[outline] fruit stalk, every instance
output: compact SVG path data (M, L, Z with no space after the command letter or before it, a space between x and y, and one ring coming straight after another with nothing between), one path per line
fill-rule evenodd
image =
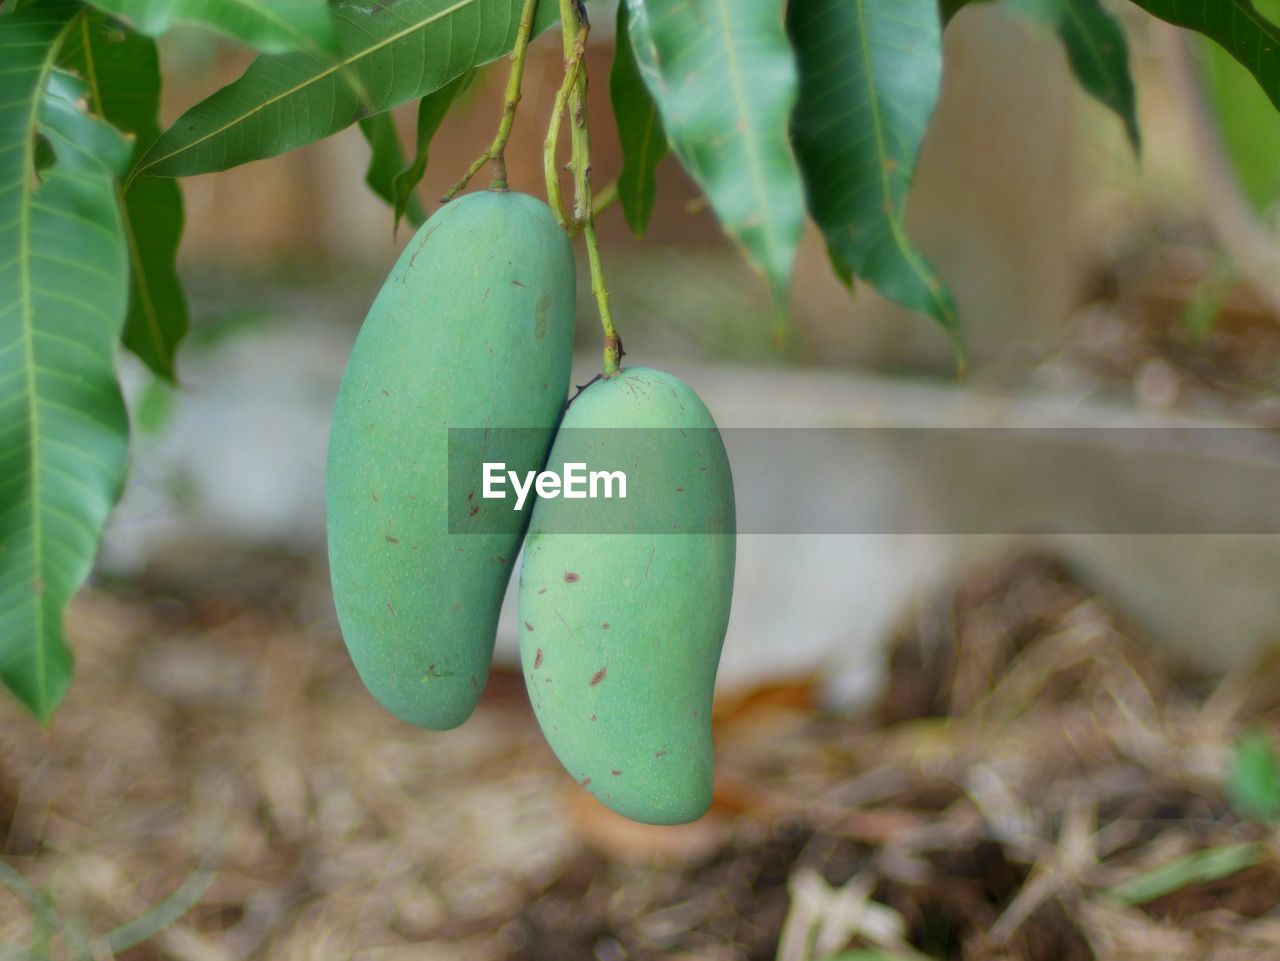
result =
M491 144L471 165L463 176L441 199L442 203L451 200L466 187L470 180L489 162L493 162L493 173L489 190L504 191L508 189L505 149L513 126L515 114L521 99L522 81L538 0L524 0L521 16L511 58L511 65L505 93L503 110L498 129Z
M553 110L552 126L555 136L549 133L544 162L547 168L549 198L554 181L555 201L551 205L553 210L560 209L559 178L555 168L555 147L562 113L566 107L564 96L569 98L571 134L571 169L575 189L573 221L583 232L589 262L592 292L596 300L604 337L603 356L603 376L610 379L620 370L621 342L613 322L594 222L595 213L591 182L590 135L587 111L587 93L588 77L585 65L585 48L590 26L584 8L574 0L559 0L566 65L565 81L557 95L557 108ZM571 32L570 24L577 24Z
M610 379L620 371L621 342L614 325L609 304L609 294L604 280L597 237L593 221L589 219L584 227L584 236L587 248L592 290L597 302L604 336L603 359L603 376Z

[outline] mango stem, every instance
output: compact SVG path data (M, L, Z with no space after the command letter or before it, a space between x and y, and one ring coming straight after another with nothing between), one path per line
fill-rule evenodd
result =
M587 112L587 71L585 63L585 50L590 28L584 7L575 0L558 0L566 67L564 81L557 95L544 152L544 164L550 205L563 226L572 233L580 229L584 236L591 276L591 288L596 301L604 337L603 358L603 377L608 378L618 374L622 353L621 341L613 321L601 260L599 242L595 227L595 209L591 183L590 134ZM573 217L565 217L561 196L559 174L555 164L559 130L566 108L570 110L571 152L570 169L573 175L574 191Z
M472 178L489 162L493 162L493 175L489 186L489 190L504 191L508 189L505 149L510 136L516 112L521 99L522 81L538 0L524 0L523 6L511 57L511 65L505 93L503 111L494 139L488 148L473 162L464 175L441 199L442 203L449 201L464 189Z
M621 342L613 322L609 301L609 296L603 274L597 237L593 220L588 220L583 229L587 251L591 277L591 288L596 300L604 336L603 359L603 377L608 378L614 376L620 370Z

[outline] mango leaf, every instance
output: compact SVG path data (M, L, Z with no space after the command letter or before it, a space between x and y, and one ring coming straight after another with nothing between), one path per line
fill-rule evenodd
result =
M392 116L388 111L360 119L359 126L371 150L365 181L372 192L394 207L396 202L395 179L405 165L404 153ZM422 206L414 200L408 211L410 221L416 225L424 220ZM393 231L399 219L398 215L393 222Z
M335 50L337 45L336 33L326 0L89 0L93 5L118 18L141 33L158 37L176 24L199 26L247 43L264 52L281 52L300 49Z
M615 54L610 77L610 93L622 151L622 167L617 184L619 200L626 220L634 235L639 237L644 234L655 202L657 165L668 152L667 139L657 107L647 87L631 40L629 24L632 15L626 3L619 3L615 39ZM651 78L657 70L652 63L645 63Z
M1140 134L1137 123L1135 90L1129 70L1127 45L1121 23L1095 0L1005 0L1005 7L1046 24L1057 32L1064 46L1075 77L1085 91L1117 114L1123 122L1129 139L1136 152L1140 147Z
M1280 28L1260 12L1250 0L1212 0L1208 2L1190 2L1186 0L1132 0L1153 15L1170 23L1196 31L1217 42L1253 74L1276 108L1280 110Z
M423 220L421 208L413 192L427 170L430 144L449 109L471 84L476 72L470 70L437 91L422 98L419 103L416 132L414 159L395 176L392 189L396 224L409 211L416 207L420 210L415 220L411 214L411 221L416 224Z
M47 721L68 686L72 663L62 628L63 609L89 572L106 517L119 493L126 464L128 420L113 366L127 305L127 252L112 173L127 166L131 146L115 129L84 112L89 90L82 81L55 68L60 48L76 25L76 6L46 2L0 20L0 198L0 679L38 716ZM46 142L46 166L37 170L37 142Z
M161 378L174 381L174 354L188 327L188 308L175 263L184 221L182 196L176 182L149 178L134 184L127 194L116 187L125 212L124 229L130 264L130 305L122 341ZM157 118L161 80L155 41L112 25L102 14L81 16L78 28L72 32L61 60L89 82L92 111L135 139L135 161L160 134Z
M724 228L764 273L777 306L784 306L804 220L804 190L787 135L787 120L796 101L797 68L775 0L627 0L633 46L655 69L641 72L659 109L672 149L683 166L703 190Z
M1133 81L1129 70L1127 42L1120 21L1101 6L1098 0L1063 0L1064 15L1060 18L1057 27L1075 76L1084 90L1119 116L1123 123L1129 140L1135 151L1141 150L1141 137L1137 121L1136 96Z
M1129 905L1141 905L1191 885L1219 880L1259 863L1264 853L1263 846L1256 842L1242 842L1205 849L1174 859L1110 887L1105 892L1109 897Z
M904 208L923 136L936 103L941 75L941 26L935 0L808 0L790 5L788 24L801 64L800 97L793 120L796 147L807 184L809 207L825 235L834 264L842 275L857 274L894 302L934 318L952 337L958 348L958 324L953 297L908 237L903 224Z
M505 56L513 47L522 0L408 0L379 4L341 0L332 6L338 37L339 52L335 60L305 51L258 57L241 77L188 110L143 157L131 175L185 176L225 169L279 154L328 136L363 118L436 91L473 67ZM557 19L556 3L539 3L534 31L544 30Z

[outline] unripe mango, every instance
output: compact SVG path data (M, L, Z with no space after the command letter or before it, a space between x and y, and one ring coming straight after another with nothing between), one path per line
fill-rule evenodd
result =
M357 338L339 392L331 428L327 470L326 505L332 586L341 630L358 673L374 696L395 716L419 726L442 730L457 726L471 714L487 678L500 607L523 534L520 526L486 524L488 512L510 507L481 499L480 491L450 490L449 455L468 461L490 456L520 470L541 470L567 395L572 346L575 270L569 242L544 203L524 194L485 191L467 195L442 207L415 233L380 291ZM484 438L493 428L496 450L450 448L450 428L479 428L466 436ZM489 533L465 533L468 525Z
M707 811L712 791L713 755L710 721L713 687L729 615L735 560L735 517L732 479L723 444L710 413L693 391L672 375L646 368L628 368L611 378L595 382L574 399L561 422L547 467L563 476L565 463L586 463L589 469L626 471L627 499L566 500L540 498L534 506L520 578L521 654L529 697L547 740L568 772L604 804L632 819L659 825L692 821Z

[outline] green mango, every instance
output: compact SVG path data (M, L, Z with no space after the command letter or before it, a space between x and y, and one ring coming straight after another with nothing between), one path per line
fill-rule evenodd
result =
M481 474L475 461L494 458L522 471L542 468L568 393L576 284L571 245L547 206L526 194L486 191L469 194L442 207L416 232L373 303L354 346L339 392L330 433L326 485L326 514L332 586L340 627L356 669L369 690L392 714L415 725L445 731L469 717L486 682L500 608L525 527L493 516L511 508L449 481Z
M692 390L671 374L638 366L592 384L571 402L558 430L547 468L563 478L566 464L585 463L590 471L625 471L627 498L538 499L533 510L519 582L522 666L531 702L546 738L568 772L603 804L634 820L657 824L685 823L701 816L710 806L714 760L710 720L713 689L730 610L736 542L733 484L724 445L710 413Z

